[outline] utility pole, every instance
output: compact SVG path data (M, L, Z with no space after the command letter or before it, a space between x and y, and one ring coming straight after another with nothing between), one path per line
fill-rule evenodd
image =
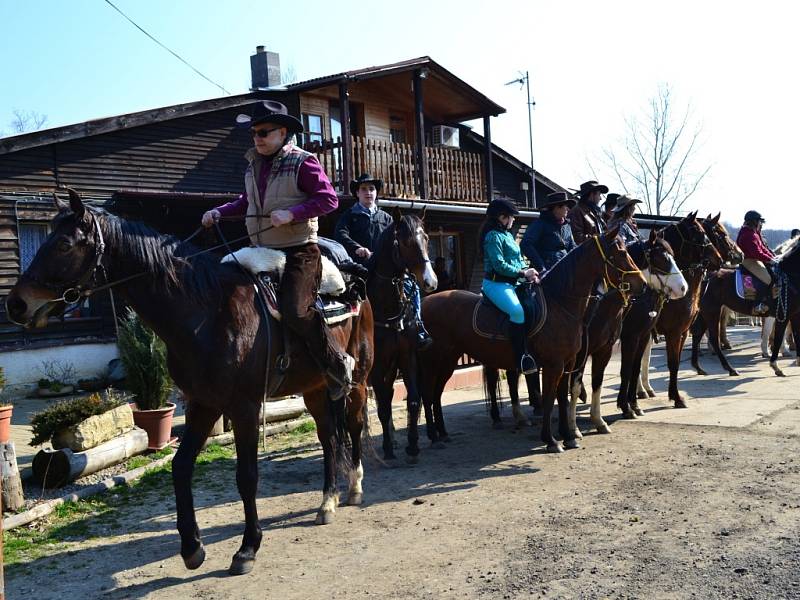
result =
M526 87L529 127L530 161L531 167L531 195L532 207L536 208L536 182L534 166L533 153L532 128L532 110L536 103L531 99L529 73L527 70L524 75L520 71L520 77L505 84L506 85L519 84L521 89L523 83Z

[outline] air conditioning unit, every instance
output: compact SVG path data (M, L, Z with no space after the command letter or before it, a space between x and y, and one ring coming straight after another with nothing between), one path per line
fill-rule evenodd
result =
M459 146L459 128L441 125L432 127L432 146L442 146L458 148Z

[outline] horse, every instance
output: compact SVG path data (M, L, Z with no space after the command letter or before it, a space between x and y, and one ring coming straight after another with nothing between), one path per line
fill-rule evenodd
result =
M263 397L301 393L315 422L324 457L323 501L315 519L317 524L331 523L337 504L337 449L348 431L352 447L347 504L356 505L362 503L361 437L366 418L367 378L373 359L373 319L369 301L362 302L358 315L330 327L337 344L356 359L352 388L345 400L331 401L323 373L299 339L290 344L291 352L280 358L289 365L283 374L275 362L285 350L279 322L260 308L253 277L232 263L222 263L185 242L163 235L141 223L128 221L99 209L85 206L76 191L69 189L69 205L55 198L59 211L52 223L52 231L6 299L7 314L15 322L29 328L45 326L49 315L63 314L68 304L101 289L114 286L127 302L167 345L169 373L187 401L186 429L172 464L181 555L187 569L198 569L206 557L194 513L191 482L195 461L213 425L222 414L233 423L237 456L236 483L244 506L245 526L241 547L234 555L228 573L239 576L252 570L262 536L256 505L259 412Z
M736 271L724 268L710 279L707 289L700 302L700 314L702 318L693 326L692 363L699 375L708 374L699 366L698 353L699 342L706 325L710 342L723 368L732 376L738 376L738 371L731 366L721 349L719 341L719 314L723 305L739 313L752 315L757 301L741 299L736 291ZM787 322L791 322L794 337L797 341L797 328L800 324L800 299L797 292L800 288L800 243L796 242L788 246L783 254L776 258L775 276L781 284L780 295L775 309L770 309L770 317L778 317L775 326L770 366L777 375L784 375L777 363L777 359L785 332Z
M584 364L578 366L572 380L570 411L570 424L579 440L582 436L576 422L577 403L583 383L582 379L585 365L585 358L592 357L592 399L590 411L591 420L598 433L611 433L610 427L602 418L600 403L604 373L617 340L621 339L621 383L617 402L626 417L631 418L636 408L635 403L636 384L641 356L657 316L656 308L660 308L666 299L675 300L683 297L687 292L688 284L675 263L671 246L664 240L662 233L651 230L649 240L627 245L628 252L647 280L648 290L641 296L632 298L630 302L616 290L610 290L601 297L596 310L588 326L585 341L578 355ZM634 408L626 409L632 392Z
M710 241L695 211L689 214L679 221L669 225L663 229L663 236L673 249L676 262L688 284L688 291L683 298L667 302L659 314L655 328L656 332L665 336L669 374L668 396L676 408L687 408L686 402L678 391L677 378L680 362L680 355L691 325L698 311L698 305L704 277L708 270L718 270L722 263L722 257ZM649 383L649 366L651 339L643 352L641 364L641 385L648 395L654 397L655 393Z
M406 322L415 317L412 304L404 289L404 278L411 274L426 293L436 290L438 281L428 256L428 237L424 229L424 208L421 216L395 214L394 224L383 232L372 259L372 266L367 282L367 292L374 314L375 358L369 380L375 394L378 414L383 430L383 450L385 459L395 459L394 450L391 402L394 394L394 383L399 371L402 375L407 394L408 424L408 442L406 453L409 462L415 462L419 453L418 428L420 401L417 379L416 331L404 331Z
M589 299L598 280L603 279L608 286L620 289L625 293L640 293L645 285L644 277L632 261L621 241L617 237L618 227L608 232L588 239L556 264L543 278L538 294L542 294L547 307L546 318L536 335L528 335L528 347L542 369L542 391L543 419L541 438L549 452L564 452L564 447L554 439L551 429L551 414L556 395L559 389L559 430L567 448L579 447L572 432L567 426L567 408L566 385L561 385L564 372L570 370L580 346L583 318ZM478 335L471 326L476 307L483 301L478 294L458 290L443 292L426 297L423 303L423 317L435 342L429 350L430 358L420 365L421 386L426 412L433 406L436 433L444 439L447 435L441 410L441 394L461 355L466 353L491 369L515 370L516 366L511 346L507 340L489 339Z

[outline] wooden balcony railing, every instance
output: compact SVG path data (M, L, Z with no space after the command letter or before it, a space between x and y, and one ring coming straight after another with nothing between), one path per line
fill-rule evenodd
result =
M414 147L410 144L398 143L353 136L352 174L369 173L385 181L382 196L398 198L420 198L418 182L416 178L417 164ZM424 151L428 166L428 199L467 202L485 202L484 156L480 154L442 147L426 147ZM304 148L316 155L337 191L347 194L349 182L342 182L342 146L341 137L333 141L305 143Z

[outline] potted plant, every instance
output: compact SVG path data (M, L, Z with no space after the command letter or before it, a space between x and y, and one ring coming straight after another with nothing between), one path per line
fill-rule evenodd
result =
M4 444L9 442L10 437L10 425L13 408L12 404L0 401L0 443ZM7 383L3 367L0 366L0 394Z
M172 422L176 404L166 402L173 386L167 367L166 348L162 340L148 327L139 318L133 310L129 309L126 315L122 320L119 328L118 345L121 360L126 372L128 389L133 393L135 402L133 408L134 422L148 433L149 449L161 449L170 442Z
M37 393L39 396L48 397L60 396L72 393L75 386L68 382L75 380L75 369L71 362L64 363L55 360L51 361L44 360L41 364L39 370L43 377L39 379Z

